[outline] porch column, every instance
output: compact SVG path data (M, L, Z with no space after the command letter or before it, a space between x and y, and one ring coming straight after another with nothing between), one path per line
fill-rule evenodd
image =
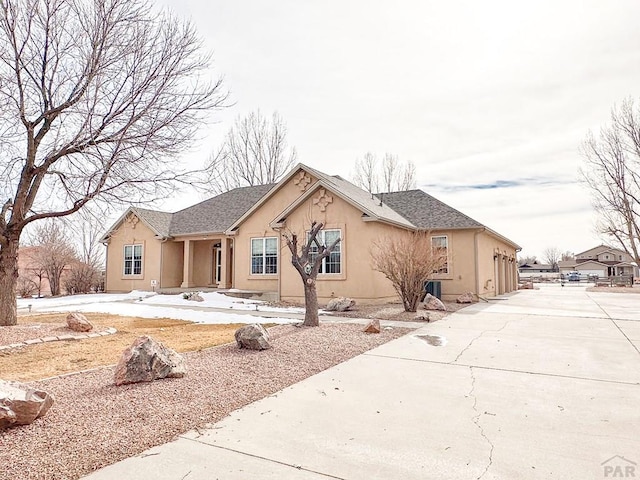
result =
M193 265L194 243L192 240L184 240L184 249L183 258L184 262L183 271L183 281L181 285L182 288L188 288L194 286L193 277Z
M232 274L231 270L232 250L231 252L232 239L227 237L221 239L221 268L220 283L218 284L218 288L229 289L227 288L232 288Z

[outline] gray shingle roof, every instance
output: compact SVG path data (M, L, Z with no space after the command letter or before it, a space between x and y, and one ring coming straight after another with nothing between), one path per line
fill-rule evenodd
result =
M132 207L131 210L135 212L140 218L147 222L152 229L155 230L158 235L165 237L169 235L171 221L172 217L171 213L154 210Z
M482 224L431 196L421 190L411 190L407 191L394 192L375 195L382 199L383 203L387 205L405 218L419 229L431 230L450 229L483 227Z
M169 232L171 236L198 233L221 233L227 229L272 188L274 184L237 188L177 212L173 214Z

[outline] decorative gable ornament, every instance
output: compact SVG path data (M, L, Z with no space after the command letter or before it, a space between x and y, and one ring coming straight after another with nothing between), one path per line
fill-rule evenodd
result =
M307 187L311 182L311 178L305 171L301 171L293 178L293 183L298 186L301 191L305 191Z
M126 217L125 221L130 225L132 229L135 229L138 222L139 222L139 218L134 214L132 213Z
M325 189L320 189L318 196L313 199L313 205L318 205L321 212L325 212L327 206L333 202L333 197L327 193Z

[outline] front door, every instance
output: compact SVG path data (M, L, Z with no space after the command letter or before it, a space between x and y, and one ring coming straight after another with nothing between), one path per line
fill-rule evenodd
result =
M213 260L214 258L213 265L213 283L218 285L221 283L222 265L222 249L218 247L214 247L213 252Z

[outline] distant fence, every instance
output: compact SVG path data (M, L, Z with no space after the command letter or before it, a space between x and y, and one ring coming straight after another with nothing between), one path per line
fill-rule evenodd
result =
M598 286L633 286L634 282L634 277L631 275L605 277L601 278L596 275L582 275L576 279L572 280L568 279L567 275L562 275L558 273L540 273L536 274L519 274L520 281L529 281L535 283L556 283L561 281L567 283L577 284L582 283L594 283ZM639 279L636 279L636 283L638 283Z

